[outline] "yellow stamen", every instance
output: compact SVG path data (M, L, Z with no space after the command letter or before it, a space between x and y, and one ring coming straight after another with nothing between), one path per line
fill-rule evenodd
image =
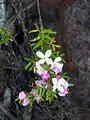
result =
M36 67L34 65L34 74L36 71Z

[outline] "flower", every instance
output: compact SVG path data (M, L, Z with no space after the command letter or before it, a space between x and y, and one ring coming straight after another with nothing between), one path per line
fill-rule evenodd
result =
M35 65L36 65L36 70L39 75L41 75L47 71L45 70L41 67L39 62L37 61Z
M57 80L61 79L61 76L59 74L57 77Z
M30 100L27 98L26 97L23 101L22 105L25 106L27 106L29 104Z
M42 87L45 85L47 85L45 84L47 83L42 80L37 80L35 83L37 86Z
M49 71L45 71L41 76L42 79L44 80L48 80L48 79L50 76L48 72Z
M64 78L59 79L59 80L55 78L52 78L53 87L53 91L55 91L57 88L60 92L64 92L65 88L66 90L69 85L67 81L66 82Z
M52 50L48 50L45 52L45 56L42 52L37 51L39 52L36 52L36 55L40 58L41 58L39 61L40 64L44 64L46 62L48 65L52 63L52 59L50 58L48 57L50 57L52 52L50 51Z
M69 93L68 92L65 88L63 92L59 92L59 94L58 92L59 96L64 96Z
M61 60L61 57L56 57L58 58L55 58L54 62L50 64L53 66L57 66L55 67L61 68L62 66L62 64L58 62L62 61Z
M30 93L30 95L35 96L36 95L36 91L37 90L33 89L32 90Z
M24 91L23 91L19 93L19 98L20 100L24 100L26 97L26 93L25 95Z
M51 68L49 69L51 69L57 74L61 72L62 72L63 64L64 63L58 63L61 61L61 57L56 57L58 58L55 58L54 62L51 63Z
M56 66L52 66L51 69L57 74L61 72L62 72L62 68L57 68Z

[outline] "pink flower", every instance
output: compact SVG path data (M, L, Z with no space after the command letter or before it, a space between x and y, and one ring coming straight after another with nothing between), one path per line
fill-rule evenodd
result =
M57 74L61 72L62 72L62 68L59 68L55 66L52 66L51 69Z
M22 105L25 106L27 106L29 103L30 102L28 98L25 98L23 101Z
M59 74L57 77L57 80L61 79L61 76Z
M24 91L23 91L19 93L19 98L20 100L24 100L26 97L26 93L25 95Z
M38 86L41 87L43 87L43 85L47 85L45 84L47 83L42 80L38 80L34 83Z
M36 95L36 91L37 90L33 89L32 90L30 93L30 95L35 96Z
M64 96L69 93L68 92L65 88L63 92L60 91L59 94L58 92L59 96Z
M48 80L48 79L50 76L48 72L49 71L45 71L41 76L42 79L44 80Z
M51 64L51 68L49 69L51 69L57 74L61 72L62 72L63 64L64 63L60 63L62 58L60 57L59 57L55 58L55 59Z

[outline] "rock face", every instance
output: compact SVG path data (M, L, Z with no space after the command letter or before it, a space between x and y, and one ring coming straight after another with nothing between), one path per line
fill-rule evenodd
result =
M71 6L67 9L66 14L68 21L68 31L66 39L68 42L68 50L67 50L69 55L71 56L73 64L78 70L78 76L76 73L75 84L75 88L73 94L74 100L76 100L78 106L83 108L83 110L84 114L81 114L81 118L82 120L85 116L85 120L89 120L88 116L89 114L87 115L85 110L89 108L90 108L90 79L90 72L89 74L90 68L90 60L89 56L90 52L89 45L90 41L89 22L90 22L89 20L90 14L89 16L90 10L90 1L81 0L83 1L81 1L77 0L76 2L71 5L73 6ZM79 111L79 112L83 113L80 111Z

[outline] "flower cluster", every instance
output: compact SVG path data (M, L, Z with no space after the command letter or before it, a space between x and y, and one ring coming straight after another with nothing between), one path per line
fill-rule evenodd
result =
M21 101L23 106L24 106L28 105L32 100L32 104L35 100L38 102L39 102L44 99L46 98L46 100L50 100L57 96L57 95L62 96L66 96L64 95L68 94L68 90L69 84L61 74L63 72L63 68L64 64L63 65L62 59L61 57L57 57L53 60L52 56L52 52L51 50L47 50L44 55L41 51L40 53L40 51L36 52L36 56L38 60L36 62L35 60L34 66L36 70L35 70L39 77L37 78L40 78L36 80L34 84L34 86L36 87L32 88L31 92L27 93L23 92L23 91L19 93L19 97L18 97L20 101ZM50 96L53 96L51 99Z
M58 94L61 96L65 96L68 92L67 89L69 85L67 81L59 75L58 74L62 72L63 67L63 63L59 63L61 62L61 57L56 57L54 61L50 58L51 54L51 50L47 50L45 54L45 55L41 52L37 52L36 55L41 59L37 62L36 63L36 69L38 70L36 70L39 75L41 75L42 80L40 80L40 84L41 83L45 82L44 84L45 84L47 83L44 81L47 81L50 77L50 76L49 72L43 69L40 65L40 64L44 64L46 61L46 65L50 65L50 69L55 73L52 74L56 74L56 78L51 78L53 84L53 88L52 91L58 90Z

